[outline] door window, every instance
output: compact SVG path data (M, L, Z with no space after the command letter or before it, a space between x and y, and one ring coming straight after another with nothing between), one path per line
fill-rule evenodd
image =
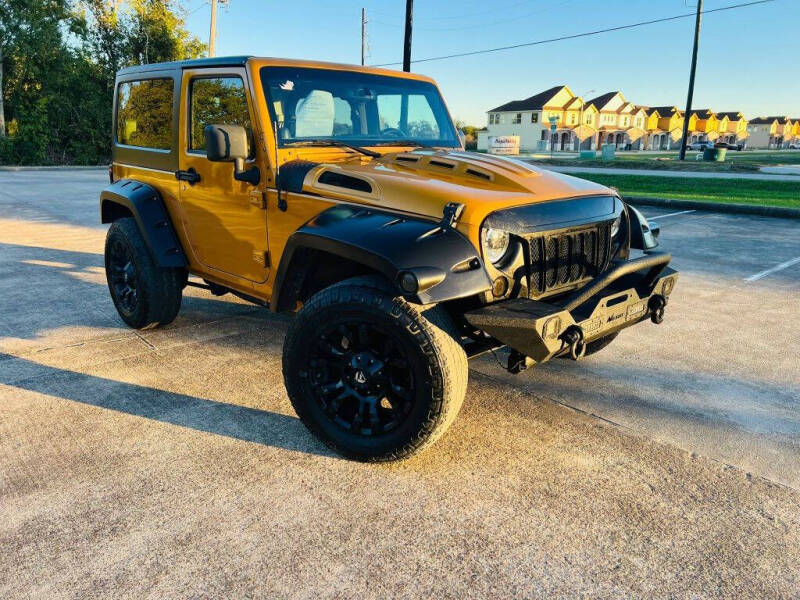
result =
M190 95L191 101L189 132L189 151L205 153L204 128L208 125L241 125L247 132L250 158L254 157L254 144L245 88L241 78L234 76L223 77L201 78L194 79L191 83Z

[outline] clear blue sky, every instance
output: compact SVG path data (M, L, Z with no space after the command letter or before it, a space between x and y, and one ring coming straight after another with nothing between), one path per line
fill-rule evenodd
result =
M557 84L567 84L578 95L594 88L597 94L620 89L630 102L647 105L685 105L694 18L544 45L412 65L412 69L437 79L454 117L480 126L486 123L485 111L510 100L524 98ZM774 2L703 16L694 107L725 111L741 110L749 117L777 114L800 118L800 0L778 0ZM352 63L360 62L361 6L367 8L369 49L367 64L401 61L405 1L401 0L232 0L218 11L217 55L248 54ZM412 59L521 43L691 12L697 4L692 0L415 0L415 23ZM187 27L204 41L208 39L210 10L207 0L186 0ZM705 10L739 4L746 0L705 0Z

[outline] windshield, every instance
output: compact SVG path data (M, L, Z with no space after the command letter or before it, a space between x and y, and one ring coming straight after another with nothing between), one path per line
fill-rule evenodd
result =
M456 147L460 144L448 113L436 87L428 82L403 78L354 72L323 69L284 67L263 67L260 73L272 120L278 124L279 146L300 145L304 142L334 141L363 146L376 145L387 145L393 141L431 146Z

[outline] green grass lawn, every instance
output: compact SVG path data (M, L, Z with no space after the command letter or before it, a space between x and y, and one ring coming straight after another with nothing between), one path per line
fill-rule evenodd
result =
M601 184L618 188L623 196L636 196L732 203L741 203L800 208L800 182L750 180L736 179L705 179L651 176L590 174L582 173L575 176L593 181Z
M615 161L603 161L599 159L547 158L536 158L536 163L567 166L597 167L639 169L708 171L721 172L758 172L761 166L800 165L800 151L785 150L781 151L729 151L726 156L726 161L722 163L695 161L696 151L688 151L686 161L679 161L677 151L648 154L617 152Z

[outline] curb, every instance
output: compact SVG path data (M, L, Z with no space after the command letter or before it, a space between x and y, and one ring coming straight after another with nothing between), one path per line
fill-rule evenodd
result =
M624 199L632 204L637 205L682 209L691 209L730 214L742 214L794 219L800 219L800 209L796 208L768 206L748 204L724 203L646 197L632 196L626 196Z
M109 165L83 166L70 166L66 165L62 166L58 165L59 166L0 166L0 171L40 171L63 170L107 170Z

